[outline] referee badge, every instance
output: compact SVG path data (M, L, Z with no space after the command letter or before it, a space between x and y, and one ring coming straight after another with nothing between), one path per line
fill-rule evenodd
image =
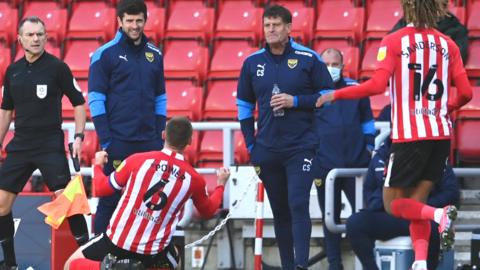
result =
M36 93L38 98L43 99L47 96L47 85L37 85L36 88Z
M154 54L150 52L145 52L145 56L146 58L149 62L153 62L154 60Z
M287 63L289 68L292 69L294 69L297 65L298 63L298 59L288 59Z

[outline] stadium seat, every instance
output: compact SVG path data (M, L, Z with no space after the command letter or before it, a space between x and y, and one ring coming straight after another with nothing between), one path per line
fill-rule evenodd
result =
M25 4L23 18L31 16L37 16L44 21L48 35L48 38L54 41L58 46L62 42L65 36L67 28L67 11L65 8L61 8L56 1L41 1L39 2L30 2L27 4Z
M66 120L73 120L74 118L74 109L67 96L65 94L62 98L62 118ZM87 92L82 92L82 96L83 95L85 100L87 100ZM85 106L88 108L88 105Z
M478 130L480 130L480 87L474 87L473 90L474 93L471 101L457 112L455 123L455 148L457 164L470 163L480 164L480 145L478 142Z
M116 23L117 21L114 8L110 8L104 1L89 1L81 2L74 2L72 10L72 17L71 17L67 36L71 38L100 38L105 42L113 38L116 28Z
M18 11L17 9L11 7L8 3L4 2L0 2L0 25L3 25L0 28L0 41L6 43L9 47L15 39L17 33Z
M209 74L208 78L230 78L239 77L240 71L244 60L248 56L259 49L255 47L252 47L248 41L244 40L219 40L221 41L216 41Z
M382 110L386 105L390 104L390 93L388 88L387 88L384 93L378 95L370 96L370 104L371 108L374 118L377 118Z
M2 79L0 82L0 84L4 85L3 84L3 80L5 72L8 66L11 62L11 52L9 48L7 48L0 46L0 78Z
M67 40L65 48L65 55L64 60L69 66L74 76L79 79L82 78L88 78L88 73L90 61L90 57L101 44L98 40Z
M145 35L155 43L155 45L159 44L163 38L165 34L165 20L166 16L165 9L153 5L152 2L146 2L147 5L148 15L147 21L145 25L144 31Z
M241 0L237 1L227 1L222 4L220 8L219 15L216 26L215 38L251 39L256 43L259 41L262 34L262 18L261 18L263 10L255 7L251 1Z
M467 28L469 31L469 37L480 37L480 1L476 0L478 1L473 1L469 3L468 4L468 9L467 14L468 12L467 24Z
M313 49L320 54L326 49L331 48L335 48L341 51L343 55L344 66L343 73L344 76L349 78L358 79L358 71L359 65L360 51L358 47L352 45L345 39L316 39L313 44Z
M325 1L319 8L318 17L315 29L315 38L319 38L323 39L328 38L343 38L352 39L356 45L363 37L363 32L365 21L365 9L362 7L354 7L350 1Z
M399 1L393 0L377 0L372 2L367 8L367 12L366 37L369 38L383 38L403 16L403 12Z
M192 136L192 140L191 144L186 147L184 153L184 155L186 159L192 166L196 166L196 164L198 160L198 156L200 143L201 137L201 132L199 131L194 130Z
M204 81L208 67L208 50L206 47L202 47L197 41L187 40L175 40L166 42L164 52L164 69L166 78L174 78L193 79L197 81Z
M207 45L213 33L215 18L215 12L213 8L208 8L204 6L203 1L175 1L172 5L170 15L167 26L166 37L169 38L187 38L200 39L206 43Z
M480 78L480 39L476 39L474 40L470 40L469 42L468 55L469 53L468 59L465 66L466 69L469 77L473 77Z
M203 137L200 144L199 156L198 163L199 167L206 168L210 168L215 167L222 166L223 156L223 132L218 130L212 130L208 131L204 131ZM248 158L248 154L245 153L246 149L245 145L243 141L243 137L240 131L234 131L233 138L233 150L237 149L241 152L234 152L234 159L235 163L245 163Z
M308 7L304 5L304 1L300 1L285 0L279 1L270 2L270 4L274 4L273 3L281 5L289 9L292 14L292 31L289 35L303 44L308 44L313 36L313 32L315 13L314 9L312 7Z
M61 48L59 47L53 42L48 41L45 45L45 50L49 53L55 56L60 59L61 59ZM24 55L24 51L22 47L21 46L17 46L16 48L15 61L16 61L23 57Z
M170 80L166 82L166 86L168 98L167 107L167 115L169 118L175 116L184 116L188 117L192 121L199 121L201 118L203 101L203 97L202 88L194 86L191 81L185 80Z
M236 93L237 95L237 80L213 80L208 83L209 88L207 94L205 104L203 120L228 120L237 121Z
M362 62L361 67L360 73L359 75L360 79L366 78L372 76L376 68L377 64L377 58L378 50L380 46L380 40L367 40L365 43Z
M466 11L465 7L461 6L456 6L451 3L453 2L449 2L449 8L448 8L451 13L456 16L463 25L465 25L466 19Z

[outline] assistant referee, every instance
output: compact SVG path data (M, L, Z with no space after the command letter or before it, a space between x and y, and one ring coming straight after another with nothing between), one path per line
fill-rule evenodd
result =
M39 168L50 191L60 192L64 188L70 179L70 173L64 147L64 135L61 127L62 119L61 106L62 96L66 95L74 107L75 129L75 140L73 146L73 154L80 156L86 118L85 101L80 90L69 68L65 63L48 53L44 49L47 38L44 22L37 17L27 17L20 21L18 32L18 40L25 52L25 56L8 67L3 85L3 98L0 111L0 143L4 139L15 111L15 136L6 148L8 154L0 170L0 241L4 254L4 261L0 263L0 269L18 269L15 257L13 240L14 232L14 224L11 209L16 196L22 189L35 169ZM85 220L82 215L74 215L68 219L72 233L79 244L88 241L88 232Z

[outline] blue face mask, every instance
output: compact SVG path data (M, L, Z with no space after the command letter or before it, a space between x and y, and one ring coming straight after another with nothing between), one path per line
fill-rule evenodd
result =
M329 72L331 76L334 83L335 83L340 80L342 71L340 68L327 66Z

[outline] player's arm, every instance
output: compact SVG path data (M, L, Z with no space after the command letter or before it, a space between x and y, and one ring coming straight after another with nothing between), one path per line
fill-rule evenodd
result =
M108 57L109 56L103 55L107 52L97 51L91 56L91 61L88 82L88 101L92 118L96 132L100 140L100 144L103 149L106 149L110 144L112 139L106 109L107 91L109 88L109 79L110 75Z
M130 170L130 163L132 162L127 162L128 159L123 161L121 165L113 172L108 176L105 175L103 171L103 165L107 162L108 158L107 152L103 151L98 151L95 156L95 161L92 182L92 184L95 189L95 195L99 197L108 196L112 195L117 191L121 191L126 184L131 175Z
M254 126L255 122L253 113L255 108L256 98L252 87L250 73L247 61L245 61L242 68L239 80L238 79L237 94L236 103L238 111L238 117L240 124L242 133L244 137L248 151L251 152L255 143L255 130Z
M192 195L192 199L194 204L202 217L207 218L212 217L220 206L223 197L224 187L230 175L230 171L226 168L220 168L217 172L217 186L212 194L209 197L206 192L206 185L204 179L199 176L197 180L198 185L194 189Z
M472 99L472 89L462 62L458 48L456 46L452 48L451 55L451 64L450 68L453 81L457 89L456 95L449 95L448 108L450 112L458 109L467 103Z

